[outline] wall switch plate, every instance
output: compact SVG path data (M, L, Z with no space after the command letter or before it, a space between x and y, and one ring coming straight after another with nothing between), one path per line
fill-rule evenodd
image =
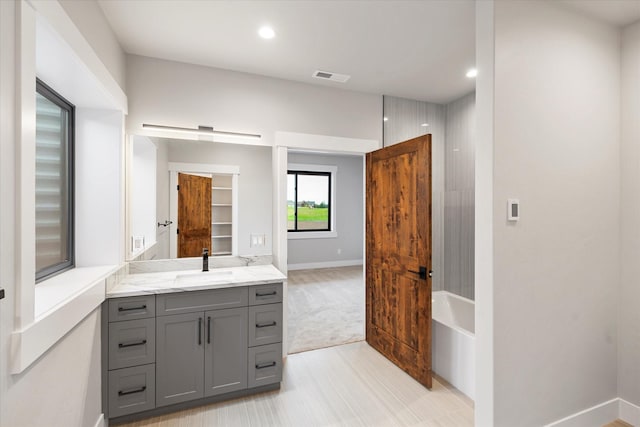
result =
M519 205L519 200L517 199L508 199L508 212L507 210L508 217L508 221L518 221L519 219L520 210Z
M264 247L266 242L266 235L264 234L251 234L250 239L250 247Z
M132 251L135 252L144 249L144 236L132 236Z

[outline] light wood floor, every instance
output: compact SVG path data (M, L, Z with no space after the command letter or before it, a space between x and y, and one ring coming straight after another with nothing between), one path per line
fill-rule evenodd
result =
M288 356L284 369L282 388L277 391L210 405L123 425L129 427L179 427L242 426L392 426L472 427L474 415L473 402L441 381L434 380L431 392L424 388L364 342L350 344L301 353Z

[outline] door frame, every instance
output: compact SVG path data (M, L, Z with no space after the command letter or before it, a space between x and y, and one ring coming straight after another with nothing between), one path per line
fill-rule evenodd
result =
M287 261L288 246L287 213L287 185L288 149L308 151L312 153L320 153L361 155L363 164L363 204L366 196L366 153L382 148L381 140L351 138L290 132L276 131L272 153L273 195L273 264L286 276L288 272ZM287 358L288 339L287 335L288 321L288 293L286 280L283 286L283 358ZM365 271L366 231L366 209L363 209L363 276Z
M232 256L238 256L237 244L238 228L238 179L240 171L239 166L229 165L190 163L168 162L168 168L170 176L169 183L169 219L172 223L169 225L170 241L170 259L177 258L177 241L176 234L178 223L178 196L177 192L178 178L178 173L207 174L211 174L232 175Z

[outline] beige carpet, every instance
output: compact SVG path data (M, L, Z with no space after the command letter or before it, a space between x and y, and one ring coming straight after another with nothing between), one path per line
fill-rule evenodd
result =
M364 340L365 295L363 271L362 266L323 269L288 271L288 354L334 346Z

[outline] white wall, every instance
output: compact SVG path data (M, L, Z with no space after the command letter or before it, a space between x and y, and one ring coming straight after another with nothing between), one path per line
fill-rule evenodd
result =
M35 87L36 64L36 29L35 9L47 19L53 18L56 30L64 27L63 42L82 62L86 60L84 72L98 68L95 53L85 50L86 43L80 34L69 31L65 25L68 19L56 1L0 1L0 25L2 29L0 53L0 192L2 199L0 206L0 285L6 290L6 298L0 302L0 425L10 427L53 425L75 427L94 426L101 416L100 343L99 310L94 310L28 368L16 375L10 375L11 349L11 333L33 321L33 278L19 278L16 248L29 243L20 241L20 206L17 202L21 179L18 155L30 141L16 124L29 123L34 112L23 104L18 88L23 80L26 87ZM92 208L100 209L106 204L107 224L98 224L97 235L109 234L103 246L94 242L88 255L83 252L78 258L79 262L90 264L89 258L107 252L107 256L101 261L119 263L123 258L123 233L121 149L123 122L122 111L82 110L77 115L95 119L94 128L107 123L117 126L117 131L109 130L109 135L99 135L94 139L85 139L85 129L78 132L78 143L89 144L95 141L96 147L91 154L100 156L108 152L91 172L90 177L107 177L107 182L92 182L89 177L75 191L102 191L101 184L108 188L104 199ZM108 82L103 86L106 99L127 102L123 93L112 93ZM31 320L22 308L26 291L22 291L30 287ZM103 68L104 73L90 78L101 84L114 80ZM85 35L97 37L92 26L81 28ZM73 81L76 70L66 69L65 79ZM90 228L79 238L89 241L94 232ZM90 225L99 218L89 218L86 224ZM81 245L79 250L89 250ZM25 13L16 15L17 10ZM115 138L108 142L110 135Z
M494 182L494 70L495 55L494 42L494 9L495 5L493 0L476 2L476 66L478 70L476 81L476 139L475 162L475 216L474 275L475 293L476 383L474 421L477 426L494 426L495 403L494 324L494 282L493 278L494 262L493 202Z
M85 427L94 427L102 412L101 391L101 351L100 308L88 316L27 370L20 374L7 377L9 391L2 402L2 419L0 425L8 427L72 426Z
M164 223L170 219L169 182L170 182L168 170L169 154L168 141L163 139L155 138L153 140L157 148L156 185L156 217L158 222ZM170 257L170 226L166 227L158 227L156 236L157 246L157 258L162 260Z
M202 163L239 166L240 170L238 181L238 235L233 237L238 239L238 255L264 255L272 253L272 187L271 164L271 147L253 146L246 145L173 140L169 144L169 162L190 163ZM264 247L250 247L250 234L266 234L266 243ZM170 191L167 185L166 190Z
M144 236L144 247L148 248L156 242L156 230L158 229L156 215L157 205L156 201L157 159L157 147L149 138L136 135L133 139L132 156L132 162L130 174L131 180L129 184L131 191L130 199L131 209L131 236Z
M75 167L76 173L75 192L76 232L75 239L76 267L82 267L111 264L116 265L124 262L124 185L123 157L124 158L123 130L124 117L121 111L89 109L76 109L76 142L75 151L76 163Z
M373 140L381 140L382 97L339 89L330 88L242 73L130 55L127 59L127 93L130 100L126 131L130 134L144 134L154 136L169 136L142 130L142 123L190 127L201 125L210 126L223 130L257 133L263 135L258 144L273 146L276 131L297 132L301 133ZM248 232L265 232L271 235L272 225ZM260 212L270 212L272 203L259 206ZM241 234L239 244L247 244L246 236ZM241 201L240 222L242 227L242 207L248 204ZM269 238L268 253L272 252L271 238ZM239 245L239 254L245 254L243 247ZM271 183L266 174L263 179Z
M125 63L126 57L102 10L96 1L63 0L59 0L60 4L100 58L113 77L122 89L125 90L125 80L126 70Z
M640 256L640 21L625 28L622 34L621 91L622 96L621 169L621 281L619 306L618 367L618 393L620 397L640 407L640 320L640 264L638 260Z
M311 164L337 166L337 173L335 179L335 209L332 208L332 215L336 214L335 223L337 238L288 239L288 259L289 269L294 264L327 263L363 260L363 218L364 214L363 197L364 193L363 182L363 156L345 156L297 153L288 153L288 163ZM337 254L340 248L341 253Z
M495 50L493 220L494 260L493 307L494 337L494 426L536 426L559 419L617 396L617 296L620 274L619 252L620 152L620 41L617 29L564 9L553 2L539 1L495 2ZM516 224L506 222L506 198L520 198L522 219Z
M11 327L14 323L15 305L15 282L17 273L15 267L16 260L15 247L16 232L15 227L16 222L15 211L16 205L14 201L16 196L16 167L15 163L16 155L15 141L17 130L15 125L16 121L16 104L15 87L17 82L15 67L16 40L15 35L17 25L15 17L16 7L15 2L0 2L0 25L2 32L0 38L0 193L4 199L0 207L0 287L4 288L6 295L5 299L0 300L0 426L9 426L5 421L9 406L5 403L7 399L9 362L7 355L10 342Z
M381 130L382 100L379 96L319 86L187 64L129 55L127 59L127 94L129 98L129 114L127 118L127 131L131 134L140 134L144 123L189 127L210 126L223 130L263 134L261 144L273 146L275 130L355 138L381 140Z

